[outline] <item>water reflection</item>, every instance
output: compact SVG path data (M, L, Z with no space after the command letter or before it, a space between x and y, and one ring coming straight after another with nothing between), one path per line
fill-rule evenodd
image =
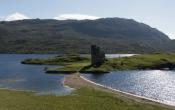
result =
M128 57L136 55L139 55L137 54L106 54L104 55L108 58L113 58L124 57ZM86 57L90 57L90 54L82 54L79 56Z
M95 75L95 76L92 74L83 74L83 76L90 80L95 82L104 85L127 92L132 93L137 95L146 97L154 99L165 103L172 104L174 105L175 103L175 71L169 71L155 70L151 70L149 71L124 71L112 72L108 74L104 74L99 76L99 77Z
M106 57L109 58L113 58L124 57L128 57L133 56L138 54L106 54Z

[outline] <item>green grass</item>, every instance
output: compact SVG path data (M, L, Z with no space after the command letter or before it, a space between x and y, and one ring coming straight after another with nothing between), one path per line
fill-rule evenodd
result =
M128 70L133 69L161 69L168 68L173 69L175 66L175 53L154 53L150 54L146 54L138 55L130 57L118 58L112 59L111 58L110 63L109 65L116 69L125 69L123 70L130 69Z
M32 59L33 58L25 59L20 63L27 64L40 64L47 65L45 64L50 65L66 65L74 63L80 63L89 61L91 60L87 57L82 57L78 55L71 55L67 54L69 55L64 55L48 58L42 58L44 59L40 58Z
M145 54L137 55L129 57L117 58L108 59L105 63L99 66L95 67L94 66L84 67L83 70L88 71L93 71L97 70L106 71L123 70L137 70L154 69L164 69L166 68L171 69L175 69L175 53L153 53L149 54Z
M60 68L59 67L57 68L49 68L45 71L48 73L57 72L69 73L73 73L78 72L84 67L90 65L90 62L81 62L77 63L73 63L67 64Z
M21 62L21 63L26 64L41 64L45 65L45 64L49 65L47 64L52 65L60 65L64 66L60 68L61 67L55 68L47 68L46 71L48 73L56 72L60 72L69 73L76 72L80 71L83 67L90 65L90 58L88 57L82 57L78 55L61 55L63 56L58 56L49 58L41 59L26 59Z
M75 95L59 96L50 96L52 95L45 96L37 96L32 93L26 92L21 92L6 90L0 90L0 110L170 110L164 108L147 104L138 103L131 100L125 98L117 97L112 94L88 88L82 88L77 90L73 93Z

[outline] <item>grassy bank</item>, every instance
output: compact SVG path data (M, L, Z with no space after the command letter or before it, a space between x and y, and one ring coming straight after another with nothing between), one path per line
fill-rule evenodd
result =
M125 110L170 110L168 109L148 104L144 104L127 99L119 97L117 97L112 94L87 88L82 88L77 90L73 93L75 95L61 96L36 96L32 93L24 92L20 92L5 90L0 90L0 110L76 110Z
M64 65L64 67L62 68L51 68L46 71L46 72L50 73L55 72L63 72L67 73L74 72L80 72L99 73L107 73L111 71L118 70L136 70L155 69L174 69L175 67L175 53L153 53L149 54L145 54L132 56L131 57L115 58L107 59L107 61L101 65L98 66L90 65L90 59L88 58L77 56L64 56L47 59L28 59L24 61L23 62L23 63L28 64L55 64Z

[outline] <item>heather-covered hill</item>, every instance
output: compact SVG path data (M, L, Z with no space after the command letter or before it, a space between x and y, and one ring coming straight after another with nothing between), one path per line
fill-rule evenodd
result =
M64 20L60 21L56 20L46 20L34 19L17 21L7 22L0 22L0 52L3 53L71 53L69 52L88 53L89 51L89 46L92 44L96 44L102 47L109 53L137 53L157 51L163 51L174 50L172 46L173 42L168 38L168 36L158 30L147 25L142 23L137 22L131 19L115 18L101 18L103 19L91 20Z

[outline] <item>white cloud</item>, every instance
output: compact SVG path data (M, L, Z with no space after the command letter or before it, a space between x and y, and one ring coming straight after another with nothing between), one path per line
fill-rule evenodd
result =
M93 20L98 19L101 17L87 15L79 14L64 14L60 15L54 18L54 19L59 20L86 20L84 19Z
M8 21L14 21L19 20L30 19L30 18L20 13L16 12L16 13L9 15L3 20Z
M175 39L175 32L174 34L170 33L168 34L166 35L168 35L170 39Z

